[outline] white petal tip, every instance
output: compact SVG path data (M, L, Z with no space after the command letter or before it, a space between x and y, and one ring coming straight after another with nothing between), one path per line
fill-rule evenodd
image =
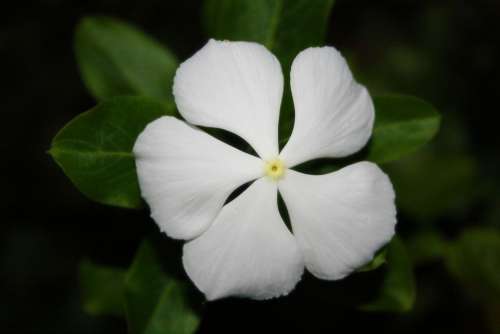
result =
M376 165L370 162L359 162L327 175L313 176L290 171L288 176L280 184L280 191L287 206L295 234L304 256L307 269L317 277L329 280L340 280L372 259L376 251L389 242L394 235L396 220L396 210L394 200L394 191L389 179Z
M185 244L183 251L183 262L186 273L208 300L214 300L229 297L241 297L259 300L264 300L285 295L291 292L301 278L304 268L303 260L294 237L288 230L280 217L277 205L277 192L276 183L268 182L264 177L255 182L237 198L226 205L208 230L199 237Z
M134 146L134 153L136 157L136 167L141 193L151 209L151 215L161 230L171 237L177 239L191 239L198 236L207 229L219 212L230 193L239 186L260 176L262 172L261 161L257 158L234 148L174 117L165 116L151 122L139 136Z

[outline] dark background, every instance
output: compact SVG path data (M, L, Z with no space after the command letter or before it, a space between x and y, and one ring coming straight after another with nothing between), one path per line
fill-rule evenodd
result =
M127 266L144 235L148 234L167 243L172 243L160 235L146 212L118 209L93 203L77 191L47 154L51 139L66 122L95 104L80 79L73 51L73 29L82 16L93 14L112 15L135 23L164 43L183 61L203 45L207 38L202 32L199 3L195 1L77 1L45 0L3 5L1 10L0 51L3 84L1 105L1 181L2 225L0 236L0 333L125 333L127 328L123 319L89 317L80 308L78 281L78 263L85 257L104 264ZM433 220L435 225L446 237L453 238L468 226L485 225L500 227L498 204L499 136L499 79L500 7L497 1L406 1L338 0L334 7L328 28L327 41L347 54L359 79L376 92L392 91L420 96L434 104L443 114L443 129L432 145L435 152L466 155L477 167L471 190L458 195L460 201L459 210L448 210ZM329 283L306 278L290 297L263 303L240 300L229 300L203 305L205 313L200 332L312 332L373 330L385 332L487 333L485 316L479 303L451 278L440 263L432 263L416 269L418 292L416 310L404 315L362 313L345 306L344 300L351 298L353 302L370 293L371 284L379 279L377 272L362 277L355 275L341 282ZM408 237L418 224L410 213L401 212L400 233ZM180 244L173 243L173 253L161 254L174 262L178 261Z

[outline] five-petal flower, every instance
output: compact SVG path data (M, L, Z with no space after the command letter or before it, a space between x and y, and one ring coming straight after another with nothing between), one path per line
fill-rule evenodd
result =
M142 195L150 206L152 218L169 237L188 240L184 247L183 263L188 275L209 300L230 296L244 296L257 299L265 299L289 293L301 278L304 267L319 278L334 280L344 277L373 258L374 253L392 238L396 222L393 188L387 176L372 162L360 162L326 175L307 175L290 169L308 160L326 157L344 157L362 149L371 135L374 118L374 106L366 89L355 81L343 57L333 47L309 48L301 52L292 63L290 80L295 109L295 123L290 139L280 153L278 142L278 119L283 90L283 77L279 61L264 47L255 43L210 40L204 47L179 67L176 74L173 90L178 110L188 123L172 117L163 117L149 124L138 138L134 148L137 169ZM220 128L237 134L254 148L259 157L245 153L222 142L191 125ZM277 200L278 190L282 195L290 216L292 232L285 225L278 210ZM255 180L241 195L225 205L228 196L242 184Z

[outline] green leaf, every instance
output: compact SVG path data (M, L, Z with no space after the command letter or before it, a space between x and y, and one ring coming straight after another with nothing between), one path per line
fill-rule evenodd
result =
M220 39L254 41L269 46L270 42L274 37L281 12L282 1L264 0L247 1L229 0L206 0L204 6L203 17L205 27L210 37Z
M405 246L398 237L394 237L387 247L387 271L378 296L376 300L360 307L361 310L368 311L401 312L409 311L413 306L416 294L415 282L411 264Z
M209 36L218 39L253 41L264 45L277 56L281 63L284 75L288 78L292 61L299 52L308 47L323 45L330 12L334 2L333 0L254 0L250 1L232 0L206 0L204 8L204 23ZM286 138L291 132L293 125L293 105L289 88L285 88L280 117L280 139ZM289 79L284 79L287 86Z
M124 316L124 284L125 270L104 266L97 265L85 259L80 265L80 284L82 292L82 302L84 310L91 315L107 315Z
M128 271L114 268L96 265L88 261L83 261L80 267L80 277L82 292L82 298L84 309L92 315L107 315L126 316L130 334L161 334L165 333L180 334L191 334L195 332L199 324L199 316L189 304L187 291L184 285L171 277L167 276L162 270L152 246L147 241L142 243Z
M295 167L299 171L311 174L324 174L332 172L361 160L368 160L378 163L385 163L408 156L413 157L412 153L432 139L439 129L440 121L440 115L427 103L414 97L394 95L390 96L380 96L374 98L375 110L375 122L371 140L365 148L356 154L345 158L335 159L328 158L311 160ZM411 193L415 178L425 179L422 175L428 175L424 172L430 168L420 168L415 165L408 168L408 172L414 172L413 177L400 177L402 186L410 185L409 190ZM424 196L422 200L429 200L436 201L434 197ZM441 174L435 174L430 177L441 178ZM398 196L398 200L405 200L403 196ZM395 192L400 195L399 189ZM405 174L405 168L401 174ZM392 167L393 163L387 167Z
M491 228L477 228L467 230L454 242L450 245L446 258L446 265L450 272L466 287L468 292L475 297L481 300L496 302L500 299L500 230Z
M254 41L262 44L275 53L282 63L284 72L288 72L292 60L299 52L308 47L320 45L324 43L326 28L330 12L334 2L333 0L257 0L250 1L229 0L205 0L204 17L206 29L210 36L219 39Z
M399 208L424 224L430 224L437 218L446 214L460 216L464 210L470 207L471 201L477 200L480 190L477 182L479 173L477 163L471 156L447 152L437 153L432 150L424 149L408 157L384 166L388 173L395 188L397 196L396 200Z
M368 263L363 266L356 271L358 272L362 272L371 271L376 269L387 262L387 249L388 248L384 247L378 251L373 259Z
M87 17L82 20L77 27L75 34L75 49L78 63L82 77L88 89L95 98L99 100L119 95L142 95L172 101L171 88L173 79L178 63L174 55L167 49L155 40L138 29L119 20L107 17Z
M186 290L182 284L164 274L160 266L154 250L148 242L144 242L141 246L125 279L125 292L127 320L130 334L161 334L165 333L182 334L195 333L199 323L199 318L186 299Z
M414 97L406 96L395 96L379 96L374 98L374 102L376 113L375 121L372 138L368 148L368 154L366 159L378 163L383 163L398 159L413 152L431 140L438 131L440 123L440 115L431 105L424 101Z
M409 252L413 263L417 265L440 260L445 256L448 246L448 242L442 238L440 234L435 229L428 229L428 230L417 232L407 243Z
M141 206L141 200L135 168L135 164L132 150L136 139L148 123L162 116L173 113L167 105L144 97L116 97L100 104L94 108L78 116L68 123L54 138L49 152L78 189L91 199L106 204L132 208Z

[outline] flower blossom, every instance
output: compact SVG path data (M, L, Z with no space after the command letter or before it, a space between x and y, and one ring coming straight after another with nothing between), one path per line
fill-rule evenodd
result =
M183 263L187 274L208 300L231 296L265 299L285 295L294 289L305 269L318 278L329 280L341 279L372 259L375 252L393 237L396 223L395 195L389 178L374 163L363 161L324 175L309 175L293 170L295 166L312 159L345 157L360 150L371 137L374 119L374 106L368 90L354 80L345 60L334 47L309 48L299 53L291 66L290 83L295 109L295 120L291 138L279 152L278 126L284 79L279 61L265 47L257 43L210 40L202 49L180 65L176 73L173 89L176 105L185 122L173 117L166 116L151 122L139 136L134 147L138 177L142 195L150 207L152 217L162 231L172 238L186 240L183 249ZM194 126L218 128L232 132L250 144L258 156L243 152L211 136ZM286 205L291 223L290 232L279 213L277 202L278 190ZM251 185L232 201L225 203L232 192L252 180Z

